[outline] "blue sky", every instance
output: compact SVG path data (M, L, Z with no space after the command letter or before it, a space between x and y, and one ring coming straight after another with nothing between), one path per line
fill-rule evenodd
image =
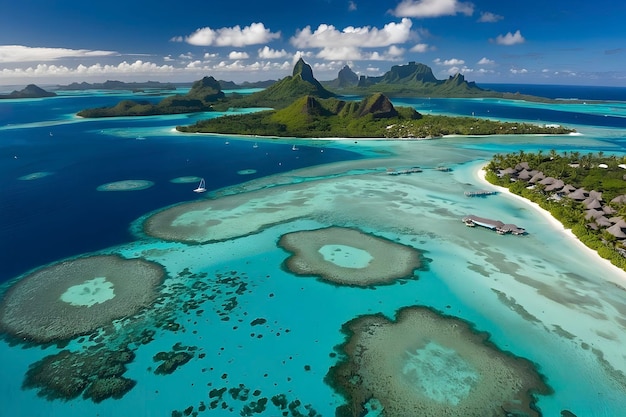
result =
M360 75L380 75L394 65L415 61L431 66L437 78L442 79L459 72L477 83L534 83L626 86L626 2L618 0L482 0L470 1L448 0L310 0L306 1L196 0L171 1L125 0L90 1L80 0L22 0L4 2L0 14L0 85L65 83L75 81L133 80L192 81L207 75L233 81L278 79L290 74L294 61L301 56L313 66L315 76L321 80L333 79L346 63Z

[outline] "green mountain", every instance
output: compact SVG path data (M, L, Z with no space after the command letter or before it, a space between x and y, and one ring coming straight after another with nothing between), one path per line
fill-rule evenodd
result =
M396 109L387 97L379 93L368 97L360 101L345 101L334 98L324 99L310 95L302 96L286 107L279 110L223 117L201 121L191 126L176 128L181 132L195 132L297 137L385 137L386 128L390 125L418 119L422 116L412 108L404 108Z
M225 96L221 89L219 82L212 77L205 77L198 81L194 82L188 93L183 95L176 95L164 98L157 104L153 104L147 101L124 100L112 107L107 107L88 109L79 112L78 116L89 118L131 116L140 116L155 115L187 113L209 111L213 110L213 104L220 100L224 99Z
M389 96L432 97L453 98L451 97L468 98L474 97L481 98L498 98L551 103L559 101L546 98L515 93L503 93L481 88L474 82L467 82L463 75L459 73L444 80L438 80L434 75L431 68L424 64L413 62L403 65L395 65L383 75L375 77L361 76L356 86L340 86L334 81L326 83L338 92L345 94L365 95L377 92L381 92Z
M410 62L406 65L395 65L382 76L376 77L361 76L356 87L344 88L342 93L363 94L379 91L391 96L421 96L444 97L464 97L483 96L491 93L486 90L480 88L473 82L467 82L460 73L446 80L438 80L434 75L430 67L420 63Z
M312 68L301 57L294 67L292 75L284 78L271 85L265 90L255 93L231 104L237 107L260 107L283 108L300 98L308 95L321 98L329 98L336 95L322 86L322 85L313 75Z
M359 76L355 73L352 70L347 64L339 72L337 78L334 80L321 82L326 88L338 88L353 87L357 85L359 81Z
M24 89L20 90L15 90L8 94L4 95L0 95L0 99L8 99L31 98L37 98L52 97L58 95L55 93L49 92L33 84L28 84Z

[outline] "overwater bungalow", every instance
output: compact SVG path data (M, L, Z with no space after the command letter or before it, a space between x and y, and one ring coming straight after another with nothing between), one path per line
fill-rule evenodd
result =
M495 231L499 234L506 234L510 233L516 235L522 235L526 233L525 229L519 227L513 224L506 224L498 220L494 220L480 217L473 215L469 215L461 219L466 226L471 227L480 226Z

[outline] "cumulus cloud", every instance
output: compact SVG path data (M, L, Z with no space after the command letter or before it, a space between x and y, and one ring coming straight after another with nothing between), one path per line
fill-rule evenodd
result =
M238 25L231 27L226 27L217 29L213 29L209 27L198 29L193 33L185 38L186 42L192 45L201 46L225 46L240 47L264 43L280 37L280 32L274 33L265 27L263 23L253 23L249 26L242 28Z
M474 5L469 2L461 2L457 0L403 0L392 12L395 16L402 17L415 17L426 18L455 15L460 13L470 17L473 13L474 9Z
M205 53L203 57L205 60L209 60L215 58L216 58L220 55L216 53L207 53L209 52Z
M491 65L495 64L495 61L489 59L485 57L483 57L476 63L479 65Z
M98 75L121 74L140 74L171 73L176 69L170 65L160 65L150 62L145 62L139 60L129 63L125 61L116 65L108 65L96 64L88 66L81 64L73 68L64 65L44 64L39 64L33 67L10 69L3 69L0 74L7 76L18 76L49 77L73 75Z
M524 38L521 33L519 29L514 33L509 32L505 35L498 35L496 39L495 38L495 43L499 45L512 46L510 45L520 44L525 42L525 38Z
M428 44L422 43L418 43L409 50L412 52L423 53L429 51L427 50L431 49Z
M38 62L47 61L53 61L64 58L77 58L110 56L119 55L119 53L112 51L91 50L83 49L52 48L36 47L31 47L20 45L0 45L0 63Z
M322 24L314 31L308 26L296 32L290 41L295 47L302 48L325 48L331 44L333 48L352 47L384 47L405 42L410 39L412 23L410 19L404 18L398 23L392 22L385 25L382 29L374 28L369 26L361 27L355 27L349 26L340 31L332 25Z
M488 23L494 23L504 19L504 17L490 12L482 12L480 17L477 22Z
M524 68L521 69L511 68L510 71L513 74L524 74L528 73L528 70Z
M455 66L464 65L465 61L461 59L451 58L453 59L443 60L443 62L440 58L436 58L433 62L438 65L449 66Z
M281 51L272 49L267 46L264 46L264 47L258 50L258 57L264 59L274 59L283 58L289 55L288 54L285 50L286 49L279 50Z
M229 54L228 58L232 60L236 60L247 59L249 58L249 54L245 52L239 51L231 51Z
M382 52L377 51L371 52L363 52L360 48L352 46L331 47L323 48L315 57L332 61L357 61L361 60L380 61L397 61L402 59L405 49L393 45Z

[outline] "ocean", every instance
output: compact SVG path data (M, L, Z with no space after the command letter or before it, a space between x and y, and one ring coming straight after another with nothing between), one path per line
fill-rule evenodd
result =
M346 400L332 369L352 357L344 344L351 336L346 327L351 320L383 317L393 325L405 309L434 311L441 327L459 318L462 329L489 337L486 345L506 361L527 360L550 389L534 391L533 406L545 416L559 415L566 410L577 416L618 416L626 405L626 361L622 350L626 339L626 273L611 268L583 249L525 203L499 194L483 198L466 198L463 192L485 188L475 173L496 153L543 150L626 153L626 89L555 86L500 86L529 94L589 100L587 104L547 104L487 99L397 99L393 104L414 106L419 112L568 125L578 130L577 136L454 137L421 141L277 139L176 133L173 127L221 113L87 120L74 116L81 108L110 105L135 95L129 92L73 92L46 99L0 101L0 296L0 318L9 316L21 283L32 285L34 293L22 299L17 320L29 326L63 308L61 315L82 314L77 321L98 322L97 310L109 315L108 304L124 299L124 281L134 279L132 272L108 289L78 286L77 300L91 295L96 307L69 307L50 295L37 299L36 288L63 291L41 277L70 263L109 255L152 262L165 270L165 279L156 289L155 302L61 343L29 343L6 334L0 342L0 392L3 414L14 416L213 415L333 415ZM388 340L402 352L367 370L371 384L358 387L368 394L367 416L392 413L394 397L462 414L485 401L474 394L497 379L473 353L467 338L443 340L436 330L428 340L400 338ZM421 267L385 282L358 288L333 281L334 267L366 268L382 261L382 272L394 269L384 263L394 250L390 242L419 255ZM526 237L504 236L463 226L460 217L472 213L518 224L529 232ZM310 250L316 239L303 237L297 253L281 245L281 236L334 227L340 228L329 237L334 253ZM57 375L38 360L58 360L63 352L95 367ZM124 369L106 379L101 368L120 367L106 355L126 349L133 352ZM347 229L380 239L387 249L377 249L341 236ZM94 401L96 386L113 392L128 379L134 385L116 397ZM423 172L391 178L385 171L416 166ZM312 262L315 272L295 270L288 259L299 256L295 265ZM106 269L90 272L87 267L84 279L108 277ZM207 193L193 193L201 177L206 180ZM73 381L72 390L61 390L57 381ZM64 322L58 332L71 332L74 321ZM384 376L392 388L380 388L376 381ZM328 260L340 253L349 263ZM490 397L505 395L496 387ZM167 364L171 373L156 371Z

